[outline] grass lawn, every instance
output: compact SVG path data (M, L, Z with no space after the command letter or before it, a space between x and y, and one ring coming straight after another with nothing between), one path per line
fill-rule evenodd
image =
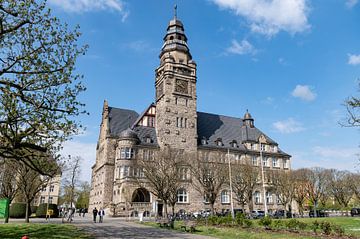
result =
M28 235L32 239L44 239L51 238L68 239L72 238L85 239L90 239L94 238L72 225L56 224L16 224L10 223L12 224L0 224L0 239L14 239L12 238L20 239L24 234Z
M300 235L297 233L290 233L285 230L281 231L267 231L263 230L261 226L258 225L258 220L253 220L253 224L252 228L245 229L238 227L226 227L204 226L197 226L195 234L205 235L223 239L265 239L288 239L292 238L301 239L308 239L323 238L311 235ZM345 233L350 234L357 238L360 238L360 217L355 218L347 217L336 217L332 218L306 218L298 219L310 225L315 220L320 221L327 221L336 224L345 228ZM175 230L181 231L182 222L175 222ZM159 227L155 222L146 222L145 224L150 226ZM309 229L305 230L309 233L312 231ZM288 219L281 219L284 220L290 220Z
M298 220L308 223L310 223L316 220L320 222L323 221L327 221L338 225L343 227L345 229L345 233L347 234L351 234L359 238L360 238L360 217L328 217L324 218L299 218Z

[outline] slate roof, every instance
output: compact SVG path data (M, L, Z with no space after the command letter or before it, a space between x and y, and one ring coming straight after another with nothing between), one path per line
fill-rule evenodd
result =
M110 136L120 136L121 132L122 132L133 126L133 124L137 121L139 117L138 113L132 110L109 107L109 118ZM153 146L157 146L157 139L156 135L155 128L142 126L137 126L132 129L134 130L140 140L140 144L144 145ZM146 137L150 137L151 141L150 143L146 143Z
M224 146L230 146L230 142L236 140L238 144L245 142L256 142L261 134L265 135L267 142L271 144L277 145L277 143L255 127L243 126L243 119L239 118L206 113L202 112L197 112L197 128L199 141L200 140L205 137L208 141L208 144L211 145L216 146L215 141L219 138L221 138Z
M138 113L132 110L115 108L113 107L109 107L109 119L110 135L115 136L119 135L121 132L132 126L132 125L138 117Z
M261 135L265 136L268 143L275 145L279 145L276 142L255 127L251 127L243 125L243 119L239 118L220 115L201 112L197 112L197 130L199 147L210 148L229 148L233 150L246 151L248 150L241 143L248 142L256 142ZM110 134L113 136L119 136L121 132L132 126L138 137L141 145L158 146L155 128L143 126L133 126L140 116L136 111L109 107L109 112ZM238 147L236 148L232 147L230 143L236 140ZM221 139L223 145L219 147L216 143L217 139ZM207 144L202 146L201 141L204 137L207 141ZM150 143L146 142L147 136L151 139ZM279 149L280 154L287 154Z

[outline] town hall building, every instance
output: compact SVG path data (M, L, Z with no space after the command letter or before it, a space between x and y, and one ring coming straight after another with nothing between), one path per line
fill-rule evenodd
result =
M281 150L278 144L255 126L255 121L249 112L244 112L244 118L238 118L197 111L197 64L193 59L189 49L182 22L176 16L169 22L160 54L160 65L155 71L155 103L151 103L141 114L132 110L109 106L108 102L104 101L99 137L96 150L96 161L92 168L91 192L89 209L102 207L108 209L109 213L118 216L137 215L141 213L145 216L150 215L161 215L163 210L163 204L145 187L140 187L135 178L144 177L144 172L135 166L137 159L151 159L156 160L156 152L168 146L198 155L209 155L220 152L224 155L230 154L239 159L247 160L252 163L254 167L263 167L269 170L290 170L290 156ZM193 188L191 184L178 191L177 211L192 212L207 209L208 204L202 195ZM254 193L254 209L264 209L263 201L268 201L268 210L275 210L277 206L276 196L269 192L263 193L260 186ZM219 211L230 208L229 197L230 192L228 188L223 188L214 207ZM235 202L235 208L239 206Z

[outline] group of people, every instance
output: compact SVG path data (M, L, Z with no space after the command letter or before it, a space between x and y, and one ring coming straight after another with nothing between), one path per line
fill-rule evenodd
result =
M103 217L105 216L105 212L103 208L100 208L99 210L95 207L93 210L93 220L95 224L96 222L97 216L99 216L99 223L102 223L103 221Z

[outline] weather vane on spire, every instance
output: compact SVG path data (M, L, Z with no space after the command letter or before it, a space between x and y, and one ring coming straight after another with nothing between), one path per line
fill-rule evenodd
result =
M175 4L174 7L174 19L177 19L177 4Z

